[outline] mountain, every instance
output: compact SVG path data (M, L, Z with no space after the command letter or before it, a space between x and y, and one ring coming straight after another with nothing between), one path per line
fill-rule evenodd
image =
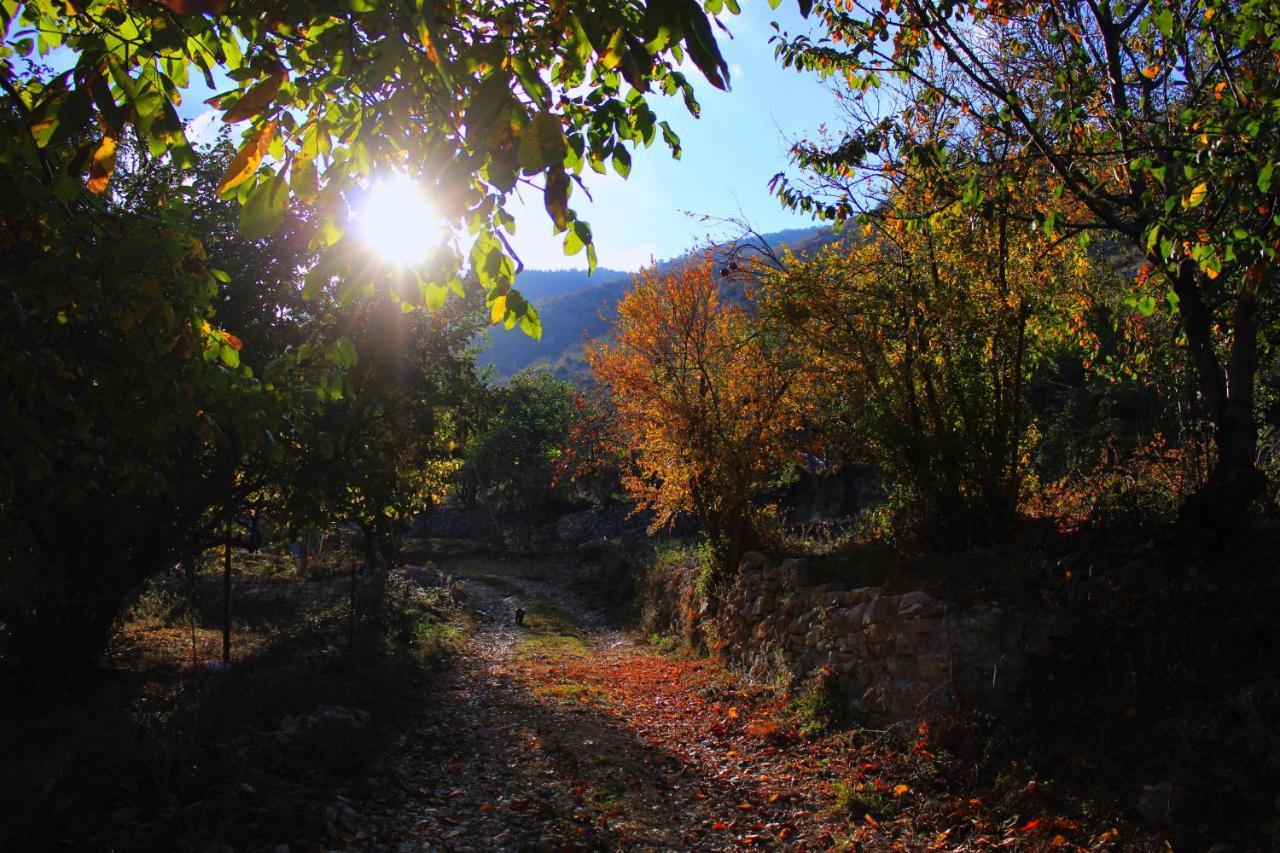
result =
M585 342L605 335L612 323L616 304L631 284L631 274L614 270L597 269L589 278L584 270L549 271L525 270L517 278L516 287L537 306L542 322L542 338L536 341L516 330L492 329L489 343L480 354L479 361L492 366L499 380L531 366L545 366L560 378L574 380L584 371L582 351ZM778 251L785 247L800 254L808 254L839 238L828 228L794 229L763 235L764 241ZM680 259L659 264L667 267Z
M585 270L575 269L553 270L525 270L518 275L517 288L528 299L535 302L542 299L591 288L607 280L628 276L624 271L598 268L590 277Z

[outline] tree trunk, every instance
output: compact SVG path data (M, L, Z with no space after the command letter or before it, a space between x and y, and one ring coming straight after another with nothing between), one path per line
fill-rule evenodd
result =
M1232 320L1232 345L1225 371L1213 346L1210 315L1202 300L1197 280L1199 272L1194 262L1186 261L1180 266L1174 285L1201 392L1214 431L1217 456L1215 466L1204 486L1187 500L1179 513L1179 538L1187 544L1206 540L1215 545L1243 519L1252 503L1265 492L1266 478L1257 468L1257 425L1254 410L1254 384L1257 356L1257 323L1256 282L1248 275L1237 298Z

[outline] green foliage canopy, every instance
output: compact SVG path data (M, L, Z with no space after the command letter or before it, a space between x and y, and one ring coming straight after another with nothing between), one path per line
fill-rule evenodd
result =
M1168 299L1145 296L1136 302L1147 313L1166 301L1180 317L1186 348L1197 372L1201 402L1216 431L1218 466L1194 515L1229 523L1261 492L1254 393L1260 313L1274 297L1280 229L1274 166L1280 159L1280 9L1272 0L1090 3L1007 0L819 2L827 38L779 38L777 52L784 64L841 78L857 122L838 138L795 146L792 155L809 179L778 175L774 185L784 204L838 220L852 218L880 176L907 169L929 178L937 208L989 206L1017 188L995 189L978 184L992 160L1039 165L1055 198L1030 216L1049 235L1110 232L1139 250L1164 281Z
M149 4L113 0L3 0L0 4L0 84L21 114L26 157L40 165L51 187L63 199L74 196L84 171L94 192L109 185L118 140L131 127L154 156L166 155L184 169L196 161L175 107L194 76L213 89L229 79L231 87L211 100L226 122L243 127L237 153L217 189L242 204L241 227L252 237L272 232L290 208L310 207L310 247L322 255L311 285L338 278L353 292L382 283L412 304L440 305L450 290L461 293L464 260L484 289L493 319L537 335L537 312L511 287L517 266L504 235L515 228L505 205L519 185L540 192L555 231L564 234L567 253L585 251L595 264L590 228L569 207L573 187L584 188L583 171L630 173L631 147L661 140L679 157L681 141L648 104L649 94L680 95L691 112L699 111L692 84L678 67L686 56L716 87L727 88L729 74L712 32L715 13L737 13L737 0L673 0L528 3L458 0L377 3L372 0L323 0L262 6L224 0L163 0ZM441 246L412 272L378 267L352 245L349 213L370 176L398 170L421 182L460 237ZM75 61L64 72L41 74L17 66L60 48ZM75 155L59 160L49 154L59 146L72 146ZM90 124L101 132L82 136Z

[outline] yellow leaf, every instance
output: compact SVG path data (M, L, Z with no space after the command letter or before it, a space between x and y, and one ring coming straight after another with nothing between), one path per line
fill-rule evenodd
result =
M219 194L237 186L254 174L261 162L275 133L278 122L274 120L265 125L258 134L251 138L240 148L224 173L217 189Z
M506 302L507 296L504 294L495 298L491 305L491 322L496 323L500 322L506 314Z
M900 797L908 793L910 790L909 786L905 784L898 784L893 789L893 796Z
M95 194L101 194L107 187L116 162L116 142L114 138L106 135L93 154L88 183L88 189Z
M1188 192L1184 196L1182 202L1183 206L1189 208L1198 206L1204 201L1207 195L1207 183L1202 182Z

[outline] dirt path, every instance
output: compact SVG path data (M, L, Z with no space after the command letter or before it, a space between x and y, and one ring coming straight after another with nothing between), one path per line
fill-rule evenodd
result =
M403 735L383 780L361 799L340 800L331 808L333 842L374 850L723 849L754 845L777 849L964 850L995 846L1023 849L1105 849L1114 838L1085 833L1077 820L991 809L966 789L956 769L932 753L926 733L889 739L863 731L818 736L800 730L814 719L785 706L775 691L745 684L709 662L663 657L621 635L584 602L550 582L507 576L462 581L482 621L457 662L436 684L413 728ZM512 616L517 605L529 611L523 627L515 627Z

